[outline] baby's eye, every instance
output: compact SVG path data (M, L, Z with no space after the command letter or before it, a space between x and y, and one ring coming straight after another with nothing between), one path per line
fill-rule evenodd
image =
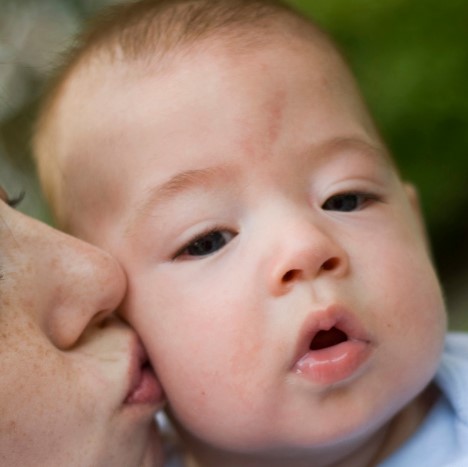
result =
M175 259L182 256L197 257L202 257L210 255L221 249L235 237L234 233L224 230L214 230L201 235L187 245L176 254Z
M326 200L324 204L322 205L322 209L330 211L349 212L356 211L361 209L370 202L378 199L378 197L372 194L366 193L350 192L352 193L346 193L335 195Z

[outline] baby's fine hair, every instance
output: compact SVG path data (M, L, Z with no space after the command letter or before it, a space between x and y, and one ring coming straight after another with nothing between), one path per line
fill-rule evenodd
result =
M233 52L240 53L258 45L268 44L274 36L283 37L287 40L294 36L334 44L328 35L313 22L280 0L139 0L132 2L127 2L109 7L89 22L83 31L76 39L70 50L63 55L45 91L38 113L33 138L33 153L47 200L52 206L59 222L57 202L61 196L59 172L56 167L57 159L56 149L48 137L48 128L53 125L55 104L59 101L70 78L78 72L96 64L106 67L121 63L128 64L163 64L178 53L190 53L190 47L202 45L208 47L218 37Z
M114 5L104 10L89 22L68 51L63 54L44 94L44 101L39 117L43 115L59 93L63 84L78 66L94 60L139 61L144 59L154 62L165 57L167 53L198 43L202 40L221 36L229 44L231 40L238 48L240 43L248 49L250 45L269 40L268 32L321 36L332 42L325 32L286 3L279 0L140 0Z
M140 0L114 5L104 10L89 22L68 51L64 53L45 92L43 110L59 92L61 86L78 66L90 61L102 59L128 62L148 59L153 63L159 59L163 59L167 53L198 43L202 40L221 36L229 44L231 40L238 48L240 43L247 48L255 43L269 40L268 32L286 33L321 36L332 42L325 32L286 3L279 0Z
M268 30L282 22L282 27L289 22L296 29L299 21L305 23L304 18L287 4L279 0L140 0L135 2L125 3L109 8L90 22L78 41L78 57L99 51L128 60L162 56L169 51L198 42L202 39L218 36L238 42L244 38L262 40Z

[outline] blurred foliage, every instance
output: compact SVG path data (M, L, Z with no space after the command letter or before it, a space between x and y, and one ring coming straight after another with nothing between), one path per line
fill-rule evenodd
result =
M42 86L53 65L56 56L70 44L71 37L75 34L86 17L102 6L115 2L115 0L40 0L0 0L0 183L13 194L25 189L27 196L19 209L29 214L50 222L49 212L43 201L37 181L34 175L34 168L30 157L29 142L36 107Z
M356 74L374 116L406 179L415 183L419 190L433 246L435 259L451 298L453 289L459 294L468 289L464 283L468 275L468 219L463 210L468 201L468 94L465 89L468 72L468 1L461 0L289 0L293 4L315 18L339 43ZM0 158L3 162L0 178L4 184L5 174L9 180L13 169L18 180L33 170L28 155L28 135L39 90L54 57L67 43L86 17L113 0L0 0ZM31 209L38 215L48 219L33 178L31 178L33 198L39 200Z
M468 235L468 218L464 214L464 207L468 200L468 97L466 90L466 78L468 74L468 3L464 0L451 0L443 2L439 0L381 0L377 1L365 0L316 0L292 2L305 11L312 14L337 40L351 63L374 115L405 177L417 185L434 246L438 264L448 273L449 268L463 266L468 258L468 250L465 240Z

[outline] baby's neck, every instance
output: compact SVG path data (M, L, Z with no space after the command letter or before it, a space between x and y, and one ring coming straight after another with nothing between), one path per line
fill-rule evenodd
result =
M217 452L212 449L195 449L196 461L189 467L301 467L368 467L375 466L374 460L378 456L379 446L382 445L387 434L387 430L384 429L367 440L365 444L351 452L346 450L340 453L340 458L337 460L337 450L335 449L330 453L316 451L291 455L270 452L262 456L235 453Z
M251 455L218 451L206 446L193 446L196 460L189 467L330 467L376 467L399 448L415 433L438 397L438 392L435 387L431 386L395 416L387 425L360 444L341 450L340 456L336 456L339 450L333 449L331 454L314 452L301 456L282 456L278 454L263 457Z
M320 453L316 452L312 453L292 455L287 455L276 453L272 453L262 456L235 453L217 452L211 449L195 449L196 459L188 467L298 467L373 467L376 465L373 461L378 454L379 447L386 436L386 429L382 431L374 435L365 446L357 449L354 452L340 455L340 459L336 459L336 450L330 454Z
M392 454L414 435L441 394L439 390L434 384L431 384L416 398L401 411L396 415L390 424L384 443L382 443L374 462L370 466L377 465Z

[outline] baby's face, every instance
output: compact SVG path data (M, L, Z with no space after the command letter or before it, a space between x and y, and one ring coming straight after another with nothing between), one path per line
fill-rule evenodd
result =
M86 203L89 196L98 201L79 210L69 219L73 232L110 250L122 263L130 283L124 313L142 337L169 398L171 410L185 429L203 440L223 448L252 450L324 446L373 432L420 392L434 374L441 351L445 326L443 298L427 251L412 192L400 181L346 71L335 55L309 44L291 41L289 45L266 47L235 55L220 49L188 54L160 74L142 73L137 79L116 70L109 80L82 80L75 89L88 92L90 106L75 107L70 96L60 117L66 131L61 141L66 159L61 161L71 196Z

